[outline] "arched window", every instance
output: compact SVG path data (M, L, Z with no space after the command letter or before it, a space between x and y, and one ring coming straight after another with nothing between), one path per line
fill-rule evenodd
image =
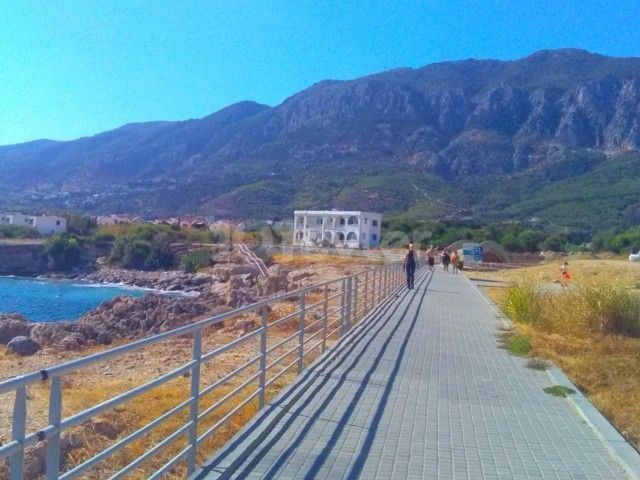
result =
M332 236L331 232L327 231L325 231L324 236L324 240L330 243L332 242Z
M354 232L350 232L347 236L347 242L353 243L358 241L358 237L356 233Z
M338 232L337 235L337 240L341 242L343 242L345 240L345 236L342 232Z
M354 216L352 216L348 218L347 224L350 225L358 225L358 218Z
M302 241L303 237L303 233L302 231L298 231L297 233L296 231L296 240L298 241Z

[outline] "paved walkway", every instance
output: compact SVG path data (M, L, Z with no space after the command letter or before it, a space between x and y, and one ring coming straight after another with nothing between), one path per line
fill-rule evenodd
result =
M461 275L437 273L431 278L422 271L416 290L403 290L395 300L384 305L327 358L303 373L299 381L217 454L195 478L280 479L336 479L347 478L378 479L615 479L626 478L601 441L566 400L543 393L543 387L553 385L546 373L526 368L523 361L496 347L496 335L503 322L480 293Z

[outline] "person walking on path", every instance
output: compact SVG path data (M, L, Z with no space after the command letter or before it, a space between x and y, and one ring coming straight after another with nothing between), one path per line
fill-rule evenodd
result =
M429 270L429 271L433 272L435 263L435 250L434 245L430 245L430 246L426 253L427 258L427 262Z
M414 286L415 271L417 267L417 254L413 248L413 244L408 244L408 250L403 263L403 266L406 272L407 278L407 287L413 290Z
M455 249L451 254L450 258L451 260L452 270L454 274L459 272L458 271L458 267L459 261L458 257L457 252Z
M443 269L444 273L449 271L450 257L448 249L444 249L442 253L442 261Z

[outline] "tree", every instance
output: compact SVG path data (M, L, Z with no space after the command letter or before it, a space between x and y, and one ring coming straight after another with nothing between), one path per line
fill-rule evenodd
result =
M55 270L64 271L68 271L80 265L82 261L83 248L79 239L74 235L66 233L61 235L57 235L49 238L46 242L44 251Z
M85 236L93 234L97 229L97 222L92 218L86 215L78 214L73 213L66 216L67 220L67 232L77 235Z

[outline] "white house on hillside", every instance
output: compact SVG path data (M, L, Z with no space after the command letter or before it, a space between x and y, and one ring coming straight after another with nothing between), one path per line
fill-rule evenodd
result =
M344 248L373 248L380 246L381 234L382 215L378 213L358 211L321 210L315 211L296 210L294 214L294 223L293 244L299 246L332 246Z
M38 216L34 215L27 215L20 213L5 213L0 215L0 224L5 225L12 225L28 227L37 230L39 234L46 236L65 232L67 227L67 219L63 217L50 215L42 215Z

